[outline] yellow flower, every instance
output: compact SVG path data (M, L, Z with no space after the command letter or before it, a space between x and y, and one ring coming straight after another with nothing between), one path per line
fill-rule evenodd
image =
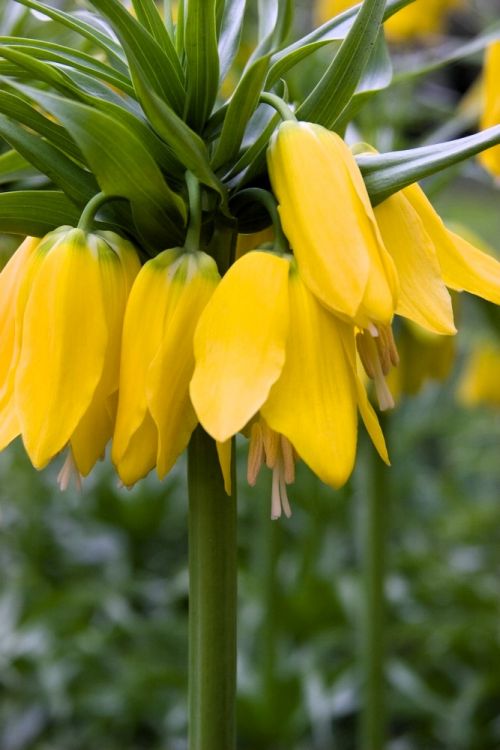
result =
M387 37L396 42L402 42L417 37L422 37L438 33L443 29L447 16L451 10L463 4L463 0L416 0L392 16L384 25ZM356 4L356 0L316 0L316 20L318 24L322 24L331 18Z
M0 362L2 382L0 444L2 448L20 433L27 452L35 468L42 468L69 443L73 460L79 474L86 475L101 456L112 433L117 390L122 322L127 296L140 264L135 251L129 243L111 232L86 233L79 229L61 227L40 240L29 238L22 244L0 275L0 288L7 293L2 295L1 325L3 329Z
M271 141L268 151L268 165L272 186L279 203L279 210L284 232L290 241L304 283L320 302L333 312L363 328L376 324L390 324L397 301L398 283L393 262L383 244L363 180L352 153L339 136L318 125L304 122L287 121L281 124Z
M483 90L483 112L480 123L481 130L500 124L500 40L490 45L487 49L485 56L483 77L484 75ZM487 170L495 177L500 177L500 144L480 153L478 157L483 166Z
M290 445L322 480L334 487L342 485L350 475L355 460L358 407L376 447L384 460L388 460L383 435L356 372L354 330L352 325L337 318L322 306L304 283L293 259L253 250L240 258L225 275L201 316L194 337L195 368L190 388L192 402L202 426L218 441L225 441L244 428L258 413L268 429L284 438L287 442L279 441L269 465L275 470L275 483L283 489L290 475ZM265 456L261 449L251 448L258 455Z
M500 346L493 344L484 344L474 350L467 363L458 388L458 397L464 404L471 406L483 404L500 408Z
M132 289L126 311L124 324L118 411L112 449L112 458L120 477L125 485L131 485L144 476L155 466L160 479L166 475L187 445L197 422L189 397L189 384L194 366L193 347L193 334L200 315L220 279L215 261L203 252L187 252L179 248L164 251L143 266Z

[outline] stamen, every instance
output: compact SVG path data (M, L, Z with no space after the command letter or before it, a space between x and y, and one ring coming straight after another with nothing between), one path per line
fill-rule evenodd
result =
M374 382L376 395L379 403L379 408L383 411L394 407L394 400L386 382L385 377L399 361L397 350L390 326L380 326L374 339L368 329L356 336L357 349L363 366L367 374Z
M285 436L281 435L280 437L282 460L283 458L283 473L285 484L292 484L295 480L295 465L294 450L289 440Z
M77 468L71 449L69 450L63 465L57 477L57 482L61 491L67 491L72 478L78 491L81 491L82 487L82 477Z
M272 493L271 516L271 520L277 520L281 515L282 510L281 508L280 485L280 481L279 472L275 466L272 475Z
M273 430L270 429L266 422L262 418L261 422L263 439L266 464L268 468L273 468L277 462L280 449L280 443L279 434Z
M251 427L250 441L249 446L247 466L247 481L250 486L255 486L264 458L264 445L261 424L258 422L254 422Z
M280 475L279 481L281 504L282 508L287 518L291 518L291 510L288 498L287 491L286 482L283 476Z

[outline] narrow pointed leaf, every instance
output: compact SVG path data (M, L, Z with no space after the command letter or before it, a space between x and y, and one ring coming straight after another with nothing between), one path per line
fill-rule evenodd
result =
M54 146L44 141L41 137L26 130L21 126L11 121L5 115L0 115L0 135L38 170L47 175L53 183L64 191L69 198L79 204L84 205L98 190L97 184L92 174L84 170Z
M78 18L75 13L68 13L43 4L34 0L17 0L15 1L44 15L74 31L106 51L111 61L116 65L118 69L124 70L123 53L119 45L107 35L101 32L92 25Z
M172 41L165 24L162 19L154 0L131 0L138 20L148 31L164 51L168 51L173 49Z
M298 109L297 116L302 119L319 123L331 129L353 95L363 75L382 23L385 5L385 0L365 0L353 24L336 55L325 73L311 93Z
M188 123L198 132L202 130L213 108L217 93L219 77L219 63L216 30L216 0L189 0L185 28L185 41L187 96L186 109Z
M380 203L392 194L415 182L475 155L485 149L500 143L500 124L470 136L448 142L402 151L393 152L388 154L362 154L355 157L360 168L373 205Z
M184 166L195 174L201 182L217 191L225 201L225 188L212 170L204 141L165 103L157 96L137 76L136 86L141 98L142 105L152 125L156 131L172 149L172 151Z
M129 199L138 230L149 243L157 247L169 241L181 242L186 211L183 200L168 187L159 168L147 147L125 123L90 107L44 92L37 95L46 110L58 118L79 145L98 181L102 190L111 195L118 195Z
M0 232L41 237L58 226L67 225L76 225L80 216L80 211L61 191L26 190L0 193Z
M227 0L224 9L219 37L218 47L218 51L220 63L220 81L224 80L239 49L244 16L246 7L246 0Z
M0 157L0 186L32 175L37 174L37 170L34 169L27 160L16 151L12 149L1 154Z
M128 59L133 58L137 66L139 66L150 86L177 111L182 111L184 100L183 75L179 59L172 43L168 49L163 49L143 26L131 16L118 0L91 0L93 5L108 18L121 41Z
M214 169L218 169L224 164L230 161L237 155L250 117L259 103L259 98L263 88L268 70L269 55L258 59L245 73L238 85L230 101L224 120L221 134L212 163Z

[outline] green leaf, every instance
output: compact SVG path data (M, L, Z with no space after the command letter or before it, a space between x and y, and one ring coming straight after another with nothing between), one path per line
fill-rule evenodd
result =
M360 8L360 5L356 5L335 17L316 29L273 55L272 64L266 86L268 90L290 69L308 56L327 44L343 40L352 26ZM396 12L416 0L389 0L384 10L384 21L391 17Z
M51 143L78 161L82 161L83 157L75 143L68 135L64 128L45 117L28 103L19 97L8 92L0 90L0 112L43 136Z
M28 161L15 150L9 150L0 155L0 185L9 183L37 174L37 171L30 165Z
M186 208L182 198L169 188L150 151L131 129L121 121L91 107L44 92L39 92L38 97L44 108L59 119L80 147L102 190L108 194L129 198L135 223L142 236L153 246L158 247L170 242L177 244L183 239L183 228L186 218Z
M156 131L171 148L186 169L190 170L197 177L199 181L217 191L221 196L224 204L226 200L226 191L224 186L212 171L205 143L184 121L143 83L138 79L138 90L144 110Z
M385 154L360 154L355 157L360 168L373 205L377 205L392 194L417 181L471 157L489 147L500 144L500 124L470 136L448 142Z
M131 0L138 20L147 30L165 52L169 50L173 49L173 43L156 5L154 0Z
M15 1L42 14L60 23L75 32L86 38L98 47L106 51L111 61L116 67L124 72L123 54L119 45L107 35L101 32L92 25L78 18L74 12L70 14L60 10L44 5L36 0L17 0Z
M330 129L334 128L336 121L351 99L363 75L382 23L385 5L385 0L364 0L352 26L327 70L311 93L297 110L297 118L318 123Z
M57 186L62 189L71 200L83 206L98 190L97 184L93 176L84 170L55 147L45 141L39 136L29 132L3 115L0 115L0 135L31 164L50 179Z
M354 117L368 99L381 90L388 87L392 81L393 71L391 59L382 28L376 39L370 59L366 67L362 78L350 102L335 123L335 129L339 132L343 133L348 124Z
M229 103L225 116L220 137L212 162L212 167L216 170L233 159L238 153L249 119L257 107L267 74L269 61L269 55L257 60L251 67L247 69L240 81Z
M80 216L80 212L76 207L62 192L54 191L28 190L0 193L0 232L41 237L50 231L62 225L76 226Z
M128 13L118 0L91 0L92 4L108 18L121 41L128 60L133 60L135 64L141 71L145 79L157 94L166 101L179 113L183 110L185 95L183 83L183 72L175 49L170 39L170 47L164 50L145 28Z
M219 37L218 50L220 65L220 81L224 80L228 73L239 48L246 6L246 0L227 0L224 9Z
M0 37L0 44L8 45L9 49L23 52L39 60L57 63L65 67L69 66L102 80L134 97L134 90L129 78L120 74L111 67L99 61L84 53L54 43L27 39L8 37Z
M47 63L36 59L25 53L7 46L0 47L0 56L5 58L15 64L28 71L34 79L49 84L57 90L67 95L71 93L78 95L78 89L67 74L54 68Z
M185 27L185 44L187 93L186 110L187 121L193 129L201 132L212 110L217 94L219 78L219 64L216 29L216 0L188 0Z
M293 18L293 13L294 5L292 0L274 0L271 9L271 4L266 0L260 0L259 5L259 43L248 60L247 67L252 64L261 56L276 52L282 45L290 30Z

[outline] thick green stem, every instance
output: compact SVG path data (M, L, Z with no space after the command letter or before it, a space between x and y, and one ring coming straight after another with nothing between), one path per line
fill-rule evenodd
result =
M201 213L201 195L199 183L197 179L191 172L186 171L186 181L188 189L189 201L189 223L185 241L185 248L190 251L194 252L200 249Z
M282 99L276 95L269 92L263 92L260 96L260 101L273 107L280 115L283 120L298 121L294 113L287 103Z
M100 207L107 202L118 200L126 200L124 197L116 195L109 195L103 192L99 192L89 200L82 213L78 224L78 228L88 233L91 231L95 220L95 216Z
M191 438L188 457L189 520L189 750L235 750L236 647L236 601L237 579L236 530L236 498L225 494L215 443L199 426Z
M363 553L363 589L361 642L362 702L360 728L360 750L383 750L385 743L386 719L384 667L385 655L385 600L384 596L385 556L388 509L387 469L372 449L370 457L371 468L362 516L363 521L361 542Z

